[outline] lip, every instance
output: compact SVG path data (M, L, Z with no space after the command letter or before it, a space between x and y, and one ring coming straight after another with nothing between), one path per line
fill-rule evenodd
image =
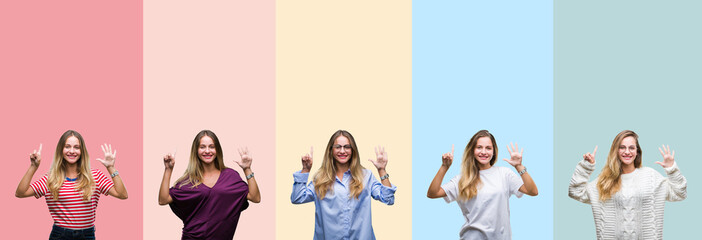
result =
M337 157L341 159L345 159L348 158L348 155L337 155Z
M208 159L213 157L215 155L203 155L201 156Z

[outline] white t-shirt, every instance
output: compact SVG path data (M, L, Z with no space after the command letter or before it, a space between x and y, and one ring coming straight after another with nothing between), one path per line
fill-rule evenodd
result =
M456 176L447 183L441 186L447 195L443 199L448 203L457 201L466 221L462 227L460 233L461 239L511 239L511 234L509 204L509 198L512 194L520 197L524 194L518 191L523 184L523 181L516 173L505 167L494 166L488 169L479 171L482 187L479 186L478 192L476 196L467 201L458 200L459 192L458 184L460 180L461 175Z

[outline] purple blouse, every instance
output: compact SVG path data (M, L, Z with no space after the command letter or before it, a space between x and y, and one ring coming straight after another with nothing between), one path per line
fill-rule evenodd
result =
M236 171L230 168L226 168L221 171L219 178L212 188L202 184L193 189L191 184L187 184L180 187L177 185L173 187L169 191L173 201L170 205L171 209L184 223L182 239L210 239L215 240L224 239L229 240L233 239L236 228L241 212L248 207L248 202L246 197L248 193L248 185L244 182Z

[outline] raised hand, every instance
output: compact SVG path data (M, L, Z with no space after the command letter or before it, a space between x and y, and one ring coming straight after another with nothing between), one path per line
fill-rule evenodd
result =
M236 163L244 170L248 169L251 167L252 163L252 158L247 147L246 147L243 149L239 148L238 151L240 155L241 159L238 161L235 160Z
M447 167L447 168L451 166L453 160L454 154L454 146L452 143L452 149L450 153L444 153L442 156L442 165Z
M163 159L165 167L168 169L173 169L175 164L175 154L170 154L170 153L166 155L165 155Z
M114 167L116 155L116 150L113 152L111 145L105 144L100 146L104 154L104 159L97 158L97 160L103 164L106 168L113 167Z
M40 144L38 152L36 149L29 155L30 157L30 161L32 166L37 167L39 167L41 160L41 156L42 144Z
M302 173L305 173L310 171L313 163L313 147L311 147L309 153L304 155L301 157L301 161L303 166Z
M368 160L371 162L380 172L380 170L384 170L386 166L388 161L388 157L387 153L383 147L378 146L375 149L376 156L376 160L374 161L371 159Z
M655 163L660 165L665 168L671 167L674 163L674 159L675 151L671 151L669 146L663 145L662 144L662 148L658 148L664 160L663 162L658 161L656 162Z
M507 162L511 165L515 167L521 165L522 161L522 155L524 150L522 147L521 152L519 149L517 144L511 143L507 146L510 157L509 159L505 158L502 159Z
M583 159L586 160L592 164L595 164L595 157L598 146L596 145L595 149L593 150L592 154L589 152L583 155Z

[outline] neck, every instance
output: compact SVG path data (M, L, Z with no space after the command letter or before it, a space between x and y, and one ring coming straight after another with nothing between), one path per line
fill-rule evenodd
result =
M336 169L336 175L340 178L344 177L343 176L343 173L349 170L350 169L350 165L349 162L345 163L346 164L341 164L337 162L335 162Z
M76 178L78 175L78 166L77 162L72 164L70 163L66 163L65 168L65 173L66 177L71 178Z
M206 176L207 174L216 173L220 171L215 167L215 166L214 162L210 163L203 163L203 172Z
M635 169L635 167L633 163L629 164L626 164L628 165L622 164L621 168L622 166L622 172L623 174L627 174L633 172Z
M484 170L488 169L492 167L490 164L484 164L478 163L479 170Z

